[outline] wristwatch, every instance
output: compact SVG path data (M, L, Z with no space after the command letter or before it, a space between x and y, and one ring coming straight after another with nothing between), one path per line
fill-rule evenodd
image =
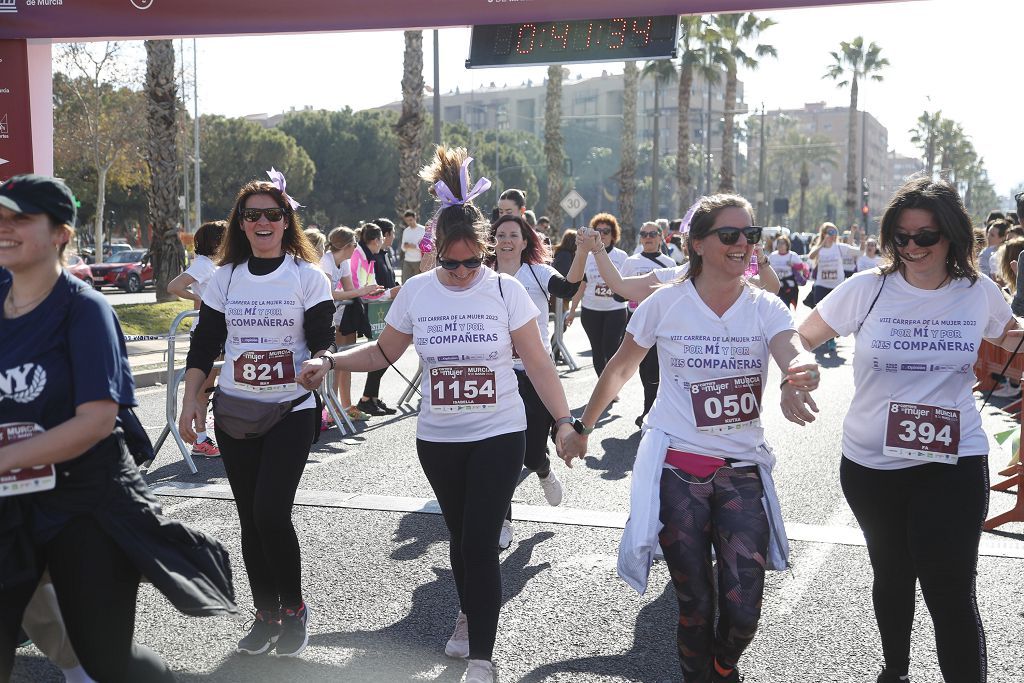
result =
M586 427L582 421L572 416L566 416L556 420L552 428L552 436L561 424L569 424L579 435L588 435L594 431L595 427Z

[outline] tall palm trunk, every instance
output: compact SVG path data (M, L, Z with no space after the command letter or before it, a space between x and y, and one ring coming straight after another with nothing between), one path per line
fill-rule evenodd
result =
M152 227L152 242L150 248L156 289L157 301L177 300L175 296L166 291L168 283L181 272L184 265L184 250L177 233L177 182L178 176L177 103L173 42L169 40L146 40L147 68L145 89L147 106L147 132L146 159L150 174L149 209L149 222Z
M693 64L684 59L681 65L678 95L678 146L676 162L676 173L678 186L679 204L679 216L684 215L692 200L690 187L692 180L689 169L690 141L690 92L693 80Z
M637 156L636 128L637 96L639 77L639 69L636 62L626 62L624 71L623 112L620 169L618 174L619 182L618 213L626 247L636 230L635 207L637 188L636 178Z
M424 129L423 102L423 40L422 31L405 31L405 46L402 85L402 112L396 127L399 146L399 187L396 199L396 208L399 213L409 210L418 211L421 184L419 176L419 171L422 164L422 140Z
M654 105L652 135L651 170L651 177L650 220L656 220L659 216L660 182L659 172L660 168L660 80L656 77L654 81Z
M805 159L801 164L801 169L799 181L800 183L799 216L798 220L799 232L805 232L805 202L806 192L810 182L808 165Z
M546 92L544 151L546 159L548 180L545 213L550 217L552 225L561 227L564 223L564 217L560 204L565 192L564 174L565 160L561 127L563 66L557 64L548 66L548 79Z
M856 176L857 160L857 117L858 95L858 80L855 73L851 80L851 90L849 112L847 175L846 199L845 203L847 211L847 226L852 225L856 220L858 184Z
M731 60L728 65L724 106L724 118L722 144L722 156L720 168L720 175L719 192L735 192L734 165L734 111L736 107L737 78L737 69L735 61Z

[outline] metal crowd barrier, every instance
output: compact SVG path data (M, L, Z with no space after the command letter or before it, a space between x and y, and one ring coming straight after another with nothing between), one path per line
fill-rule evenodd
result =
M159 453L168 436L172 436L184 460L192 473L196 474L198 470L193 460L190 447L184 442L177 425L178 415L178 389L185 375L185 368L175 368L176 338L180 327L185 320L198 317L199 311L183 311L174 319L169 330L166 355L167 367L165 410L166 422L154 446L154 454ZM334 372L328 372L319 391L325 407L342 434L354 434L358 429L340 404L333 386ZM399 405L406 404L417 391L422 365L412 380L410 380L399 401ZM364 341L335 349L342 351L365 345L370 342ZM219 369L224 365L223 361L219 361L214 364L214 368Z
M557 359L559 355L563 359L570 369L570 371L575 371L579 369L578 365L572 355L568 350L563 338L564 334L564 312L565 300L559 297L555 297L554 328L554 332L552 346L552 358L555 362L557 368Z

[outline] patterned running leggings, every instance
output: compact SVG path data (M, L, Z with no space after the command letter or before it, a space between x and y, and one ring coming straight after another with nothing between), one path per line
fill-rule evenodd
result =
M660 519L664 526L660 534L660 540L678 600L680 614L676 635L684 683L706 683L712 680L714 658L725 668L733 668L756 633L762 604L769 525L762 503L763 489L756 467L720 468L711 477L699 478L678 470L666 468L662 474L660 486ZM718 606L718 623L715 629L715 592L711 553L712 544L717 556Z

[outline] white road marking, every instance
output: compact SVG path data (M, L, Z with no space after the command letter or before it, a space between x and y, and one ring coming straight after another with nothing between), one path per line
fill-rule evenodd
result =
M820 570L836 547L835 542L819 542L810 544L797 553L791 552L792 571L786 572L777 596L772 599L779 616L787 615L795 609ZM848 527L854 516L845 501L839 500L825 527ZM790 530L786 531L792 540L793 534ZM863 545L863 538L861 534L860 539Z

